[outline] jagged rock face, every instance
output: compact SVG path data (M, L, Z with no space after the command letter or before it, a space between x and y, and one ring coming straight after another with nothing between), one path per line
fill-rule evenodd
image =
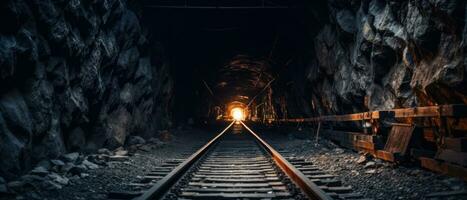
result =
M111 0L94 1L82 0L61 1L39 0L9 0L0 2L0 23L2 27L0 31L0 159L0 175L9 179L41 159L55 157L67 151L96 149L104 146L115 147L123 145L129 134L150 135L163 126L161 122L168 122L168 110L172 91L172 82L168 74L168 66L158 59L155 65L151 64L151 55L163 53L157 50L149 53L149 44L146 35L141 27L138 12L131 9L127 1Z
M313 37L314 53L312 59L308 58L307 78L312 94L312 105L320 114L347 113L369 110L377 110L440 104L467 103L467 94L465 49L467 10L466 2L461 0L445 1L429 0L405 1L373 0L353 1L329 0L326 7L330 15L320 16L321 25L313 24L318 30Z

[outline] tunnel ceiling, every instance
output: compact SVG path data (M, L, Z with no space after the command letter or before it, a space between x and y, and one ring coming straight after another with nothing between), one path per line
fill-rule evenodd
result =
M303 11L293 6L301 1L281 1L277 8L267 9L212 9L168 8L164 6L178 6L175 4L154 6L154 1L145 1L143 19L150 29L150 34L158 41L162 41L167 49L173 76L175 80L175 108L182 118L187 118L187 111L196 112L190 105L195 105L215 104L219 105L238 100L248 102L275 78L275 73L285 67L286 63L303 50L307 32L303 23ZM258 5L251 2L247 4L243 1L220 2L220 7L225 6L251 7ZM201 1L188 1L197 6L212 6Z
M230 62L220 70L219 79L216 83L215 90L219 92L222 97L227 101L248 101L261 91L265 87L267 86L269 82L274 80L270 67L271 67L267 61L262 59L257 59L240 55L233 58L231 62Z

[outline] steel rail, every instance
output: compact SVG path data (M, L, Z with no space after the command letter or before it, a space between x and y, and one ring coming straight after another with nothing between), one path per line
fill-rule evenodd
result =
M225 129L200 149L179 165L163 178L160 180L148 190L136 199L141 200L160 199L166 192L166 191L178 181L180 177L184 175L193 164L197 161L214 145L235 122L234 121L228 125Z
M242 121L239 121L256 139L259 143L273 158L275 162L289 177L299 188L303 190L304 194L310 199L330 200L334 199L327 194L308 178L300 171L296 168L281 155L262 139Z

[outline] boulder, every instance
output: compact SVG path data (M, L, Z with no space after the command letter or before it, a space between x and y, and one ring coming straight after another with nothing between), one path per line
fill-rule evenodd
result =
M49 173L47 177L51 180L61 185L68 185L69 181L70 180L66 177L64 177L56 173Z
M129 145L145 144L146 143L146 139L145 141L142 137L138 136L130 136L128 141L128 145Z
M127 156L128 155L128 151L121 148L119 149L118 149L114 151L114 155L119 156Z
M47 175L50 172L47 169L41 166L39 166L30 171L31 174L43 176Z
M7 187L12 190L15 191L19 192L19 190L20 192L25 184L24 182L20 181L16 180L18 181L12 181L7 183Z
M65 165L65 163L61 160L54 159L49 161L51 162L51 163L56 166L60 166L60 167Z
M62 186L58 183L54 182L56 181L47 180L47 181L42 182L42 186L41 184L42 188L43 188L47 190L55 190L62 189Z
M79 159L79 154L78 152L75 152L71 153L65 154L61 156L64 161L68 162L72 162L72 163L76 161L77 161L78 157Z
M62 173L66 173L65 174L69 172L74 166L75 168L75 165L71 162L67 162L65 165L60 168L60 172Z
M105 155L110 155L113 153L111 151L106 148L100 148L102 149L98 149L97 153Z
M81 164L82 165L76 165L71 167L68 171L68 173L70 173L72 175L80 175L82 173L86 172L87 170L86 166Z
M87 169L98 169L99 167L98 165L94 163L87 160L84 160L82 163L82 165L86 166Z

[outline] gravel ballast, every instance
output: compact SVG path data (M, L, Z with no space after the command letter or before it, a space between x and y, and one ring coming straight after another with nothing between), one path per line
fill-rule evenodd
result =
M445 191L461 191L466 189L465 182L459 179L433 173L414 165L396 165L376 159L364 154L340 147L325 139L320 138L316 141L309 132L304 131L286 132L289 134L260 130L256 131L277 150L285 150L290 155L307 159L324 171L330 174L335 175L347 186L351 186L354 192L358 192L371 199L425 199L426 194ZM119 159L108 159L101 164L90 155L81 163L87 165L87 169L78 176L66 177L65 175L61 176L40 168L35 169L30 173L43 174L57 179L53 182L67 182L60 188L45 189L41 188L31 189L23 193L19 193L14 197L0 197L0 199L48 199L67 200L72 199L81 200L90 199L94 200L107 199L107 195L112 192L132 191L131 183L136 182L143 176L164 162L172 159L185 158L203 145L216 134L215 130L210 131L192 130L178 130L170 133L172 139L164 142L156 141L139 144L145 142L140 138L136 138L133 146L121 148L111 152L104 149L98 151L97 156L110 154ZM53 160L54 165L65 167L64 163L59 160ZM70 154L68 159L66 156L63 160L74 159L75 154ZM457 197L449 199L465 199L465 197ZM94 163L98 164L97 168Z
M136 182L143 176L159 165L168 160L187 157L189 154L193 153L213 137L216 131L204 131L196 130L179 130L170 132L171 136L170 141L162 142L159 141L157 145L147 143L136 148L128 147L117 149L109 159L97 167L89 168L79 176L70 177L68 183L59 189L55 188L48 189L46 188L35 188L25 189L26 191L5 197L0 197L1 200L6 199L39 199L62 200L94 200L107 199L108 192L123 192L132 190L131 183ZM109 154L108 150L103 149L98 152L98 156ZM87 160L83 163L91 164Z
M363 194L366 198L377 199L426 199L426 195L437 192L448 191L461 191L466 189L466 183L460 179L434 173L426 170L414 165L396 165L373 158L368 155L343 148L326 139L319 138L317 143L315 137L310 137L311 133L304 131L296 131L292 134L281 133L277 133L266 131L258 131L274 148L285 150L298 157L302 157L311 161L321 169L337 176L344 184L352 187L354 191ZM467 197L458 197L443 198L446 199L467 199Z

